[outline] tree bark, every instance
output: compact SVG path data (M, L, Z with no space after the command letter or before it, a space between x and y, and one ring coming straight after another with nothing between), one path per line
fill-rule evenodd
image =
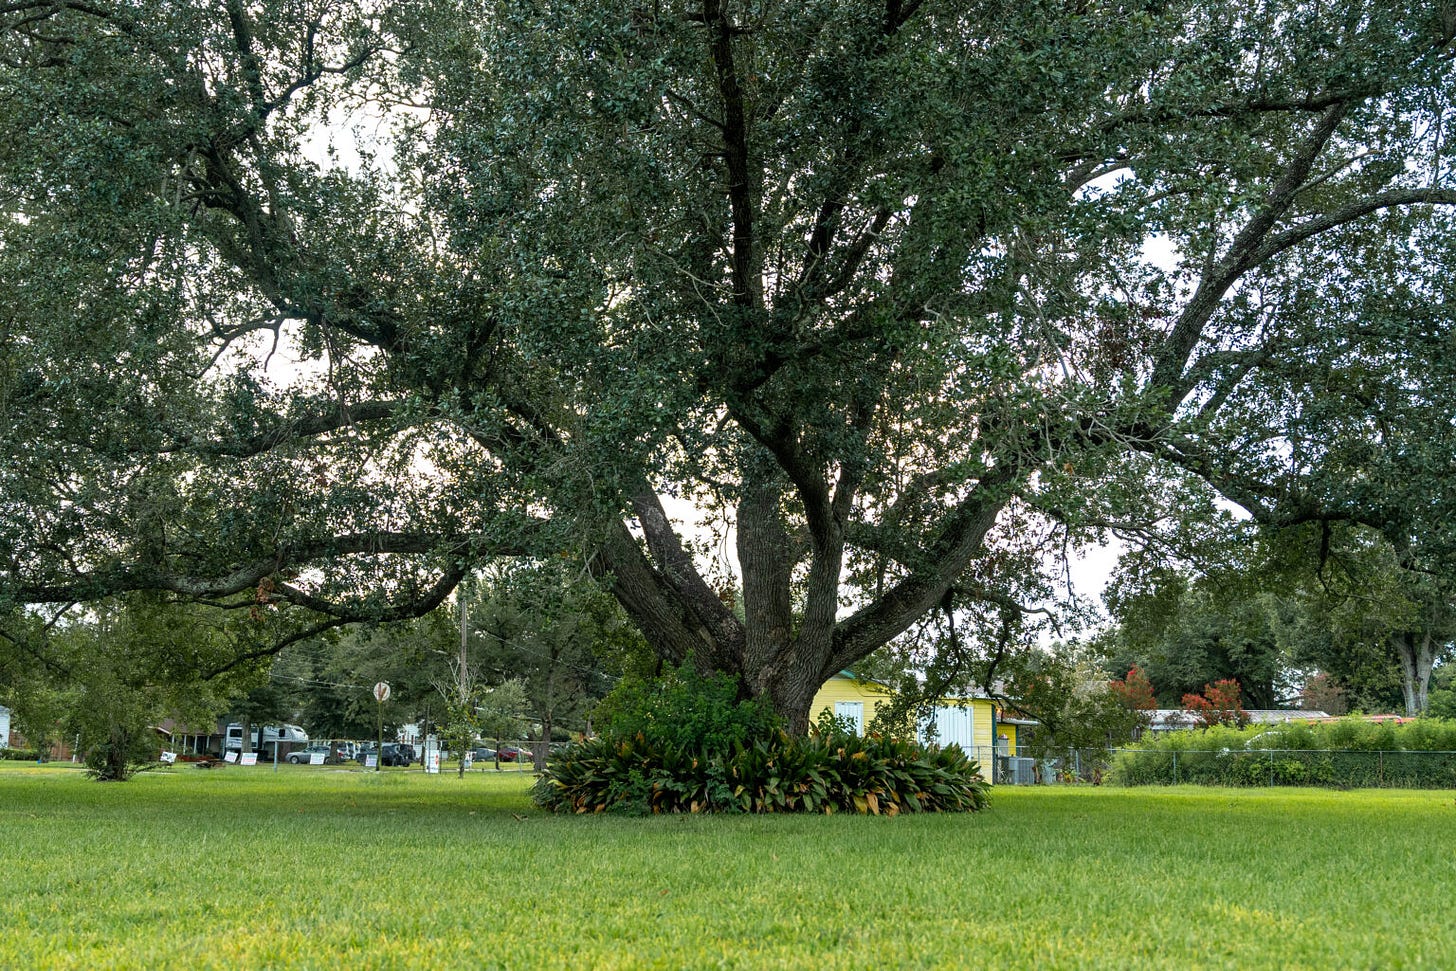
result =
M1393 637L1402 666L1402 687L1407 717L1423 716L1427 710L1429 681L1434 662L1433 638L1429 632L1416 633L1402 632Z
M793 619L790 592L792 561L789 539L780 514L782 490L763 480L751 482L739 504L736 542L744 589L744 625L743 674L750 693L756 696L763 693L772 679L770 673L792 646Z
M766 696L776 711L785 721L787 729L793 734L802 735L808 733L813 699L828 677L821 658L815 656L817 652L801 651L790 655L778 670L778 675L769 684Z

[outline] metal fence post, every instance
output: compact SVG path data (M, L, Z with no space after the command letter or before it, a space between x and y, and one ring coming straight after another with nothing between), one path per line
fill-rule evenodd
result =
M1178 769L1177 752L1175 748L1172 754L1173 778L1173 783L1178 785Z

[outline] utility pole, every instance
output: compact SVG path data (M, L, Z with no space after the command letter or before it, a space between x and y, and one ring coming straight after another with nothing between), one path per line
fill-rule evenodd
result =
M468 580L463 580L458 588L460 604L460 650L458 672L458 695L461 717L468 719L469 714L468 709L471 694L468 667ZM461 741L462 749L457 754L459 761L458 776L463 779L465 768L466 753L463 746L468 742L462 735Z
M460 603L460 649L458 677L462 699L465 695L468 683L468 601L466 583L469 581L463 581L459 587Z

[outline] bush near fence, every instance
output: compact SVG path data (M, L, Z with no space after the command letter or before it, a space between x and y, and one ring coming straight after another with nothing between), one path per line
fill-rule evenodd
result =
M1456 788L1456 720L1418 719L1403 723L1373 723L1359 719L1345 719L1337 722L1252 725L1241 729L1217 727L1204 731L1171 732L1115 754L1108 781L1122 785L1187 784L1238 786L1298 785L1361 788Z

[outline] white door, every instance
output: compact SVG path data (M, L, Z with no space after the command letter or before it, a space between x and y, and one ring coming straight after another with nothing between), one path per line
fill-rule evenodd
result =
M864 735L864 702L854 702L835 702L834 711L836 718L848 720L854 727L855 735Z
M935 709L934 718L936 741L941 746L956 744L969 754L974 755L974 726L973 711L971 707L942 706Z

